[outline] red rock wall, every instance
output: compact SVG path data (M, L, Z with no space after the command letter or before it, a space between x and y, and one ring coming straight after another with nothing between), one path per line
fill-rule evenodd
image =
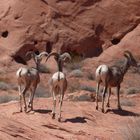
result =
M113 0L74 0L31 0L33 1L25 0L4 0L0 2L0 35L1 33L0 42L0 48L2 53L3 49L6 53L6 54L11 55L11 54L24 56L25 52L29 50L37 50L35 49L51 51L52 48L55 48L56 50L69 51L75 52L79 54L84 57L88 57L97 56L101 54L103 50L111 46L112 46L111 39L114 44L119 43L123 37L124 37L130 32L135 29L140 22L140 7L139 9L140 1L138 0L123 0L119 1ZM22 49L23 55L20 53ZM5 55L3 52L2 55Z

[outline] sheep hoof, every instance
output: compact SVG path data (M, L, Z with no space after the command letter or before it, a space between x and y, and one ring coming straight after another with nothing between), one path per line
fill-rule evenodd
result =
M105 113L104 109L102 109L102 113Z
M31 108L31 104L28 104L28 108Z
M110 105L111 104L107 103L106 107L110 107Z
M27 112L27 107L24 107L24 112Z
M52 119L55 119L55 113L52 113Z
M120 107L119 105L118 110L122 110L121 105Z
M61 118L59 116L58 121L59 122L61 122Z
M98 106L96 106L96 110L98 110Z
M33 111L33 107L31 105L30 110Z

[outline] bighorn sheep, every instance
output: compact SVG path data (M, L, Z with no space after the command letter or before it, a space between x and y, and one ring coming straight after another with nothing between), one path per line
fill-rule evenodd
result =
M118 105L118 109L120 109L121 111L120 99L119 95L120 91L120 87L121 83L123 80L125 74L131 65L132 66L137 67L137 63L133 56L129 51L125 51L124 53L125 59L124 64L120 66L110 66L110 67L106 65L100 65L96 70L96 74L95 72L97 84L96 91L96 110L98 110L98 95L100 83L102 83L104 87L102 97L102 111L104 114L104 105L105 95L107 91L107 89L109 89L107 105L107 107L110 107L109 100L111 92L111 87L117 87L117 91Z
M71 56L67 53L64 53L60 55L60 54L54 52L54 53L49 54L46 60L47 61L51 56L55 56L54 57L57 63L58 68L58 72L54 73L52 77L51 78L50 83L51 87L51 91L53 98L53 103L52 116L53 120L55 118L56 102L56 95L59 94L60 94L59 107L59 112L58 121L61 121L61 110L64 94L67 88L67 81L66 76L63 72L63 63L66 62L68 61L66 60L71 60Z
M30 110L33 110L33 100L35 92L36 89L39 82L40 82L39 69L40 63L42 59L43 55L48 56L48 53L44 52L43 52L38 55L37 55L33 52L27 52L26 56L29 56L30 55L33 59L36 65L36 67L35 68L31 67L32 68L28 67L22 67L17 70L16 74L18 82L18 86L20 99L20 112L22 112L22 99L23 97L24 105L24 109L26 113L27 111L27 107L26 103L25 96L27 90L30 89L30 95L29 100L28 107L32 109ZM21 90L21 86L23 85L24 86L23 90Z

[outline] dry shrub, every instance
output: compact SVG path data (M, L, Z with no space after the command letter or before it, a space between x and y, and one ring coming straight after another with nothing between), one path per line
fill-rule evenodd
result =
M71 54L72 59L71 62L71 63L66 64L66 68L70 71L78 69L81 69L83 65L82 60L84 59L82 57L76 54Z
M8 90L10 87L7 83L3 82L0 82L0 89L3 90Z
M66 68L70 71L78 69L81 69L82 65L82 63L80 62L73 62L68 64L67 63Z
M140 88L135 87L131 87L127 89L126 92L128 94L133 94L140 93Z
M81 85L79 81L72 81L74 82L69 82L68 87L68 91L71 93L78 91L83 90L91 92L95 92L96 90L96 88L91 86L85 85Z
M88 101L92 102L95 101L95 96L93 94L85 93L86 94L81 94L79 95L75 94L71 94L68 96L68 100L73 101Z
M38 88L37 88L35 93L35 97L40 98L47 98L51 96L51 94L49 90L49 88L46 88L42 86L38 86Z
M87 78L90 80L95 80L95 74L90 72L87 73Z
M0 105L2 103L6 103L10 101L17 100L18 100L18 97L13 96L9 95L3 95L1 96L0 97Z
M81 70L77 69L75 70L73 70L70 74L71 77L79 77L77 78L83 77L83 72Z
M122 106L135 106L135 103L133 101L126 99L122 99L120 102Z
M17 90L17 86L16 85L5 82L2 82L1 80L0 85L0 90L6 90L4 91L9 90Z
M84 85L79 88L82 90L83 90L91 92L95 92L96 90L96 88L91 86L85 85Z
M72 93L76 91L80 90L80 82L78 81L74 81L76 82L70 82L68 85L68 90L71 94Z

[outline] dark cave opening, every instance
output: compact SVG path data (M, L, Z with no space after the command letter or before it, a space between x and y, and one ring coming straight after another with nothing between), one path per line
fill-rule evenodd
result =
M115 38L111 40L111 43L114 45L118 44L120 41L120 39L116 38Z
M3 32L2 32L1 36L4 38L8 37L9 32L7 30Z

